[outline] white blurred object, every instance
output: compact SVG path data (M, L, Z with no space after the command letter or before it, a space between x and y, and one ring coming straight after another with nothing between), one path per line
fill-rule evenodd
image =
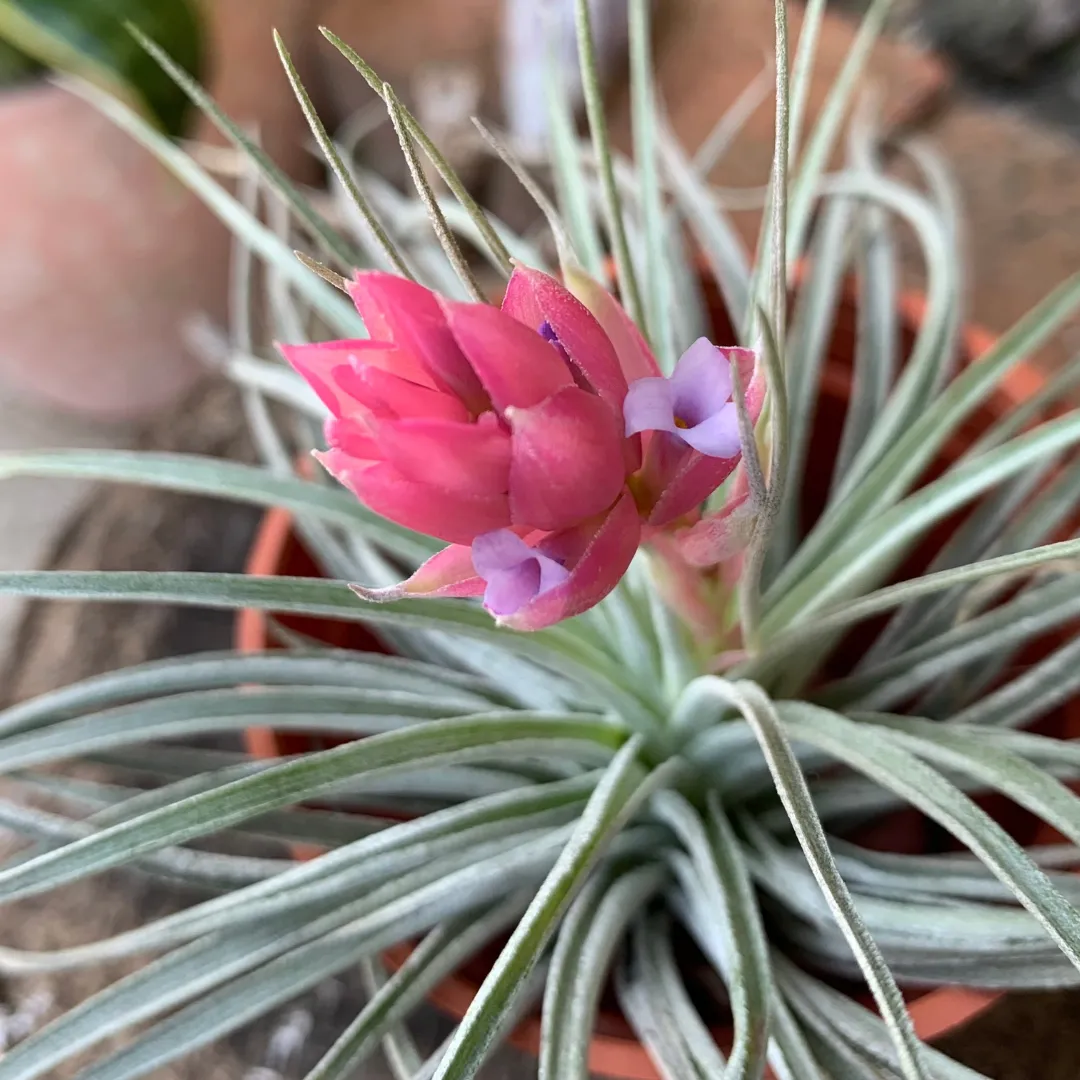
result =
M5 1007L0 1007L0 1058L5 1049L25 1039L35 1031L54 1003L53 995L45 990L39 990L26 997L13 1012Z
M463 117L467 118L479 111L483 87L480 74L473 66L459 65L445 65L424 67L413 80L413 93L418 117L423 116L422 126L438 145L440 135L458 128Z
M503 101L507 127L519 152L528 157L541 154L546 146L548 126L545 66L552 58L558 63L570 84L570 93L576 108L582 103L582 88L578 67L575 25L575 0L504 0L503 45L501 71ZM627 18L627 0L590 0L592 23L601 78L606 80L620 54L625 51L628 33Z
M289 1010L282 1022L278 1024L270 1036L266 1059L272 1071L282 1072L300 1054L314 1026L314 1018L309 1010L301 1007L296 1007Z
M422 67L412 79L411 86L415 114L420 124L468 186L472 171L483 158L483 144L470 118L481 112L481 101L484 87L481 74L473 64L441 64ZM438 191L445 187L437 171L426 155L421 155L421 165L430 184Z

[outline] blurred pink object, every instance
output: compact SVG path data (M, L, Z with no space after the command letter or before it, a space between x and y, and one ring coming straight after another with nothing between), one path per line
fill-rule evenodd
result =
M183 324L195 314L225 320L229 239L226 228L149 153L86 102L46 80L0 90L0 382L17 396L60 410L108 420L140 420L177 401L206 369L182 342ZM299 136L304 123L268 38L272 24L294 35L307 6L303 0L215 0L210 18L213 50L219 60L211 85L222 106L244 124L267 120L267 147L291 170L306 155Z
M201 368L180 341L182 319L200 312L223 317L228 245L224 229L142 148L88 104L48 82L0 93L0 380L16 392L59 409L111 419L138 417L166 406L191 387Z

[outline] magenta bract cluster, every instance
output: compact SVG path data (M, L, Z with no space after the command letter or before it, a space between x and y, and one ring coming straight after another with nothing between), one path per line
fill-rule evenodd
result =
M315 456L372 511L449 544L399 587L359 591L369 599L390 600L410 595L479 596L502 624L525 630L547 626L592 607L618 584L638 547L654 530L692 523L700 506L740 461L738 418L732 398L732 363L736 364L750 417L757 419L765 389L754 352L696 341L683 356L670 379L664 378L642 336L614 298L590 278L570 273L566 285L537 270L517 268L500 306L450 301L411 281L381 272L359 272L349 287L371 339L282 346L282 353L327 405L326 450Z

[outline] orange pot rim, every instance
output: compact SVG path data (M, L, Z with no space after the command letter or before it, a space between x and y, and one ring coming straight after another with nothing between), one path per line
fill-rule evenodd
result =
M933 1040L968 1023L998 1002L1005 992L957 986L946 986L932 989L907 1004L917 1036L924 1041ZM592 1072L621 1080L662 1080L643 1046L635 1039L599 1033L592 1036L587 1064ZM279 572L292 528L292 513L277 507L268 510L259 528L244 571L251 576L274 576ZM455 972L427 995L430 1002L457 1022L463 1018L479 990L479 984ZM1027 361L1014 366L999 383L999 391L1013 405L1035 395L1046 383L1045 375ZM240 652L264 651L270 636L265 612L243 608L236 617L235 645ZM535 1055L540 1047L540 1020L534 1016L523 1019L506 1040L517 1049ZM968 325L962 329L963 351L973 363L997 343L997 336L981 327ZM263 759L280 756L277 734L271 729L255 728L244 732L250 754ZM906 292L898 296L898 311L908 326L920 326L928 306L922 293ZM405 943L384 951L384 957L394 968L404 962L412 948ZM310 857L311 851L296 851L297 857Z

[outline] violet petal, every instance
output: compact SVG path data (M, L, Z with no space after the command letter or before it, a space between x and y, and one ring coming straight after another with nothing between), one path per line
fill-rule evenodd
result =
M563 584L570 577L570 571L563 565L554 559L538 553L536 559L540 569L540 580L536 595L541 595Z
M730 401L732 390L730 364L724 351L702 337L689 346L678 361L670 380L675 414L689 427L702 422L719 411Z
M564 583L569 576L569 572L561 563L528 546L518 535L505 528L478 536L472 543L473 568L486 583L484 594L484 606L492 614L498 616L513 615L537 597Z
M538 330L539 334L547 341L561 348L561 344L557 334L549 321L545 320L540 324Z
M596 389L591 384L583 371L572 360L567 350L560 340L555 330L549 321L545 320L540 324L538 331L541 337L550 343L559 353L578 387L591 393L596 393Z
M632 383L623 407L627 436L644 431L666 432L689 447L705 455L720 458L734 458L741 449L737 412L732 401L732 376L727 352L702 337L698 339L682 354L670 379L650 377Z
M734 403L729 401L720 410L694 426L676 432L689 446L705 455L718 458L732 458L741 452L741 442L738 424L738 415Z
M541 570L536 560L531 559L518 565L512 569L496 571L488 578L484 594L484 606L492 614L498 616L507 616L515 614L538 594L541 578Z
M500 529L477 536L473 541L471 548L474 567L478 575L487 579L489 575L495 572L513 569L523 561L532 557L534 553L517 534L508 529Z

